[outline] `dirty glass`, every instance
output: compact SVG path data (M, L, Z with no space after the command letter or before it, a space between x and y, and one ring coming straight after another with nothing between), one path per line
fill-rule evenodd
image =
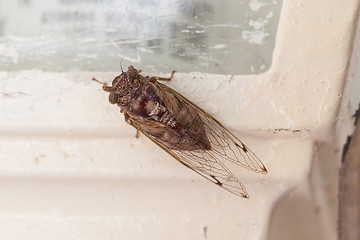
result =
M39 69L53 71L119 71L120 60L124 66L132 65L150 72L167 72L174 70L185 72L193 71L226 74L250 74L264 72L270 67L280 12L281 2L277 0L230 0L226 1L210 0L90 0L1 0L0 5L0 70Z

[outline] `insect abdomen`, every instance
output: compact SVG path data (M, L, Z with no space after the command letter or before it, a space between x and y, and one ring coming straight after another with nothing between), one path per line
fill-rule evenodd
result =
M149 134L155 137L170 149L179 150L209 150L211 147L201 120L197 113L190 110L192 109L185 108L181 103L177 104L176 101L171 106L167 106L165 102L161 100L164 99L163 93L158 90L155 86L150 83L144 87L143 92L132 102L128 113L133 116L148 127L143 126ZM147 119L147 121L140 120L142 119Z
M178 122L165 106L158 101L151 100L147 98L143 100L143 102L144 108L149 117L162 124L174 130L180 128L180 124Z

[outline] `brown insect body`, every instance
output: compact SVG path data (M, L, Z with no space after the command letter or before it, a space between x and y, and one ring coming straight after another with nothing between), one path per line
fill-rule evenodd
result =
M161 84L152 78L144 77L134 68L129 68L128 72L124 72L114 79L109 97L110 102L119 106L124 114L126 120L131 119L141 124L145 131L157 139L170 149L179 150L193 150L200 149L209 150L211 147L206 135L202 120L194 110L190 108L186 108L179 99L175 96L161 90Z
M248 197L245 189L241 182L233 175L220 160L227 160L259 173L266 173L266 169L254 154L239 140L225 128L215 119L184 97L167 86L157 82L157 79L164 80L170 80L165 78L142 76L138 70L130 66L127 72L123 72L113 80L111 87L102 82L104 91L110 92L109 99L110 103L118 105L125 117L125 121L139 130L180 162L214 183L233 193L244 197Z

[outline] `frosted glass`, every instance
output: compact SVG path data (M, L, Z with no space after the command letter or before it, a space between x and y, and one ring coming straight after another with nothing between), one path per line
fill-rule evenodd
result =
M174 70L185 72L194 71L227 74L245 74L265 72L270 67L281 5L281 1L256 0L230 1L206 0L202 1L188 0L125 0L121 1L109 0L1 0L0 5L0 70L9 70L38 69L56 71L119 71L120 60L123 59L123 66L133 65L146 71L167 72Z

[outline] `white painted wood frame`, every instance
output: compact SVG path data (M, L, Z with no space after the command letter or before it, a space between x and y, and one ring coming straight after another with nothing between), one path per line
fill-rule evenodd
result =
M347 133L350 115L347 111L348 98L346 88L346 81L350 68L360 4L358 0L339 1L311 0L298 1L284 0L271 69L262 75L232 76L199 73L177 73L169 85L213 115L241 139L258 155L270 172L266 175L259 175L240 168L232 169L245 184L251 199L242 199L225 191L185 168L143 136L135 140L135 130L126 124L118 108L108 103L107 96L91 78L95 77L109 83L118 73L73 72L63 73L35 71L0 72L0 235L2 239L173 239L282 239L294 226L294 238L304 236L319 236L323 239L336 239L337 177L343 139ZM310 219L288 222L295 215L308 214ZM313 220L315 229L305 227ZM283 220L286 229L279 228ZM308 228L309 232L298 232Z

